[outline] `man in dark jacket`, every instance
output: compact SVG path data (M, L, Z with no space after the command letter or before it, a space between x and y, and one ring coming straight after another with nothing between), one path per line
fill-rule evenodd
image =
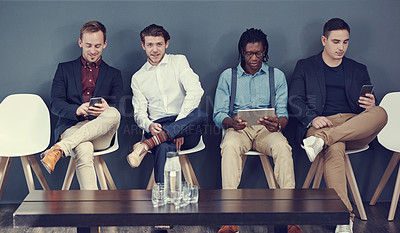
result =
M51 112L59 117L55 130L55 138L58 142L50 149L43 153L41 162L49 173L52 173L57 162L61 156L66 156L70 155L75 156L76 162L76 173L81 190L94 190L98 189L96 175L94 168L93 156L94 150L101 150L110 146L112 139L118 128L120 120L120 114L117 109L121 95L123 94L121 71L107 65L102 59L102 51L107 46L106 33L106 29L103 24L97 21L91 21L84 24L80 31L80 36L78 43L82 50L82 55L75 60L68 62L59 64L53 81L51 92ZM99 97L97 103L92 104L91 97Z
M383 108L375 105L375 98L373 94L369 93L364 96L360 96L360 91L364 85L371 84L366 66L344 56L348 47L350 31L348 24L340 18L334 18L326 22L321 40L324 47L323 52L298 62L294 71L289 91L289 104L294 116L298 121L297 135L299 142L305 137L302 145L312 163L317 155L323 156L325 180L328 187L334 188L351 213L352 207L347 194L344 157L346 149L354 149L361 148L370 143L387 122L387 115ZM338 225L335 232L352 232L352 225L354 214L351 214L351 219L349 225Z

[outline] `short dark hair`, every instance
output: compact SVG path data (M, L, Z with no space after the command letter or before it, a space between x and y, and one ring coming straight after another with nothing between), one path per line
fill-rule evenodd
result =
M105 43L106 39L106 29L104 25L98 21L90 21L84 24L83 25L80 30L80 39L82 39L82 37L83 33L88 32L96 32L100 31L103 33L104 41Z
M170 36L168 32L161 26L154 24L152 24L144 28L140 33L141 40L144 44L145 40L145 36L155 36L153 37L161 36L163 37L165 42L166 42L170 40Z
M267 39L267 34L263 33L261 29L257 29L251 28L245 31L241 36L238 45L239 56L239 60L243 63L244 63L244 56L241 54L244 52L245 48L248 43L252 43L261 42L265 51L263 58L263 62L267 62L269 57L268 56L268 49L269 47Z
M323 30L323 35L326 37L328 37L331 31L338 30L347 30L350 35L350 28L348 24L342 19L338 18L333 18L331 19L325 23Z

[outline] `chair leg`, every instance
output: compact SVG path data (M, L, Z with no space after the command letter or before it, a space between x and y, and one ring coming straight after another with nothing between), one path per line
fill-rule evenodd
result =
M304 183L302 187L303 189L308 188L309 188L314 177L316 173L318 166L320 158L320 156L317 156L314 161L311 165L311 166L307 175Z
M105 177L107 183L110 188L110 190L117 190L116 186L114 182L110 172L105 162L103 157L102 156L98 156L99 158L100 163L103 169Z
M50 188L39 165L34 155L31 155L27 156L29 163L33 170L41 185L44 190L50 190Z
M148 182L147 188L145 189L150 190L153 188L153 187L155 183L154 168L153 168L150 178Z
M0 157L0 199L1 199L4 188L6 177L7 179L8 174L12 159L12 157Z
M275 189L279 187L278 183L277 182L271 165L268 156L263 154L261 155L260 153L259 157L262 163L263 168L265 176L266 176L267 182L270 189Z
M99 181L101 190L108 190L108 188L104 172L103 167L101 165L99 157L102 155L99 155L94 157L94 165L98 180Z
M70 157L70 161L67 170L61 190L69 190L72 182L72 180L74 176L76 168L76 161L74 157Z
M389 212L388 220L390 221L394 220L396 210L399 199L400 191L400 166L398 172L396 181L393 195Z
M369 204L370 205L375 205L388 180L393 172L398 163L400 159L400 153L398 152L394 152L390 161L379 183Z
M193 182L189 169L188 165L188 161L186 160L187 156L183 154L181 154L180 156L179 154L179 159L182 171L186 181L190 183L191 184L193 184Z
M27 156L23 156L19 158L21 158L21 162L25 176L25 177L27 184L29 192L33 192L31 191L35 190L35 186L34 184L32 172L29 163Z
M194 184L198 186L199 189L200 187L199 183L195 174L192 166L190 162L190 161L186 155L186 158L189 169L189 173L190 172L193 183Z
M320 187L321 179L322 181L323 169L324 171L323 166L323 162L321 158L319 159L318 160L317 169L315 175L313 184L312 188L314 189L318 189Z
M345 170L348 183L350 190L352 194L357 207L360 214L360 218L363 220L367 220L366 212L365 211L360 194L356 180L354 174L351 164L350 160L347 154L345 154Z

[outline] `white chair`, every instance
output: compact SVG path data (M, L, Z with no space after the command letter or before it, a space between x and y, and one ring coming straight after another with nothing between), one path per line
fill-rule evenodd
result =
M394 152L390 161L383 175L369 204L371 205L375 205L388 180L399 162L400 158L400 141L398 137L398 133L400 130L400 108L398 107L400 99L400 92L394 92L386 94L379 105L387 111L388 117L388 121L386 125L378 135L377 137L380 144L389 150ZM396 210L399 199L400 191L400 167L398 172L394 190L390 208L388 218L389 222L390 221L394 220Z
M349 156L351 154L358 153L366 150L370 147L367 144L364 148L352 150L345 150L345 170L347 181L349 188L351 194L355 202L361 218L363 220L367 220L366 212L363 205L362 200L358 187L354 174ZM314 181L312 189L319 188L321 181L323 173L323 162L319 155L317 156L311 166L308 173L302 188L309 188L314 177Z
M116 131L110 147L104 150L94 152L94 165L97 176L100 186L101 190L108 190L108 186L110 190L115 190L117 189L107 166L102 156L102 155L111 153L115 151L119 148L117 133ZM68 167L63 184L62 190L69 190L76 170L76 159L70 155L70 161Z
M14 94L6 97L0 104L0 199L2 195L4 186L9 170L10 165L13 157L20 157L26 180L29 192L35 190L31 168L32 168L44 190L50 190L42 171L34 155L41 152L48 147L50 139L50 117L48 109L45 103L38 95L30 94Z
M205 149L205 144L204 144L202 136L200 136L200 139L198 144L193 148L186 150L184 150L178 151L179 155L179 158L181 166L182 171L184 175L185 179L188 183L197 185L200 189L200 186L189 159L188 160L187 154L190 154L201 151L201 150ZM149 181L148 180L147 190L151 190L155 182L154 172L154 168L153 168ZM142 141L146 139L144 137L144 133L143 131L142 137ZM151 153L150 149L148 153Z
M260 159L263 167L264 172L268 185L270 189L274 189L279 188L276 178L274 174L273 169L269 160L268 155L262 153L257 151L251 150L241 155L242 161L242 172L244 169L245 163L247 159L247 156L259 156ZM226 131L225 128L222 132L222 141L225 135Z

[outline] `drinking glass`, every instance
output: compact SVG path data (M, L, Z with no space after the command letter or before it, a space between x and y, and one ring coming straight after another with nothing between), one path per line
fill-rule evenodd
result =
M198 187L197 185L191 185L190 188L190 203L197 203L198 201L199 196Z
M165 192L164 188L164 184L160 183L155 183L152 189L152 202L154 207L163 206L165 205L165 199L164 192Z
M182 197L181 206L187 206L190 202L190 188L191 184L185 181L183 181L182 184L182 191L181 193Z

